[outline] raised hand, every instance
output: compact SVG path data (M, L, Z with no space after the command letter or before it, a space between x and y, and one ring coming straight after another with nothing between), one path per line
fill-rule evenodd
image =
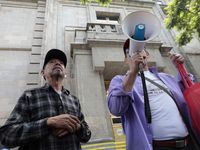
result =
M137 52L135 53L134 54L130 59L128 56L127 61L128 66L129 64L130 72L132 72L136 74L140 71L139 65L141 62L144 66L145 61L144 63L144 59L142 55L140 54L142 53Z
M170 59L171 59L172 63L176 66L176 62L175 64L176 60L179 64L183 64L185 60L184 58L181 54L173 53L173 54L169 52L168 54Z

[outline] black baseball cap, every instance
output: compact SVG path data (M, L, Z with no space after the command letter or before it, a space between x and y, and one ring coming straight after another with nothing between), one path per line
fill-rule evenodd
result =
M58 59L64 63L65 68L66 68L67 62L67 58L64 52L58 49L52 49L48 51L45 57L45 58L43 66L43 71L44 69L46 64L52 59Z

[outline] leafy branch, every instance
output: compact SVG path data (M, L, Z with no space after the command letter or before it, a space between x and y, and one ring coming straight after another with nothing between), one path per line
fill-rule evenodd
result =
M168 14L168 18L166 19L165 20L166 28L169 29L173 29L175 28L180 33L177 37L176 41L179 47L186 45L188 43L197 35L198 38L200 38L200 26L198 25L200 22L200 0L174 0L171 2L169 2L168 6L166 9Z

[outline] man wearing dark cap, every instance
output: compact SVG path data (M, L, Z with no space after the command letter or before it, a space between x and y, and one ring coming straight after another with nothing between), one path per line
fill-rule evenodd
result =
M147 62L148 57L149 59L149 53L144 49L141 53L139 52L134 53L131 57L129 54L129 39L125 43L123 48L125 56L124 62L129 66L129 70L124 76L118 75L113 78L110 84L109 90L109 94L107 98L108 104L109 109L112 114L116 116L121 116L122 124L124 132L126 136L126 150L176 150L174 149L183 150L195 150L192 140L195 142L196 146L200 143L200 138L197 133L193 128L191 119L187 104L184 98L181 90L184 90L181 80L182 80L179 73L177 81L174 77L164 73L158 73L155 67L149 68ZM144 94L141 77L139 77L140 73L139 63L143 63L143 72L147 78L163 87L162 89L148 80L146 82L147 91L149 99L151 116L151 123L147 122L145 117ZM183 64L185 60L180 54L175 54L169 53L169 57L174 65L176 61ZM192 81L194 80L193 76L190 74L188 74ZM182 112L183 116L180 114L178 106ZM181 118L184 117L185 121Z
M0 128L0 138L1 142L5 147L10 148L20 146L19 150L81 150L80 142L88 142L91 136L91 132L84 118L79 101L75 96L71 95L69 91L62 86L62 82L65 77L66 79L66 73L65 69L67 64L67 58L64 52L60 50L56 49L51 49L46 55L44 62L43 69L41 72L42 75L46 81L45 85L42 87L29 90L25 91L19 99L15 107L10 116L6 122L5 125Z

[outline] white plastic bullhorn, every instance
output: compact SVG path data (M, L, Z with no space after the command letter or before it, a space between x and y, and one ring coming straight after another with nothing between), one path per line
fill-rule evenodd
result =
M129 46L129 55L131 56L136 52L141 52L143 49L146 43L152 40L158 36L160 32L161 26L159 19L154 15L148 12L144 11L137 11L132 13L131 13L125 17L125 18L122 23L122 29L125 35L130 39Z

